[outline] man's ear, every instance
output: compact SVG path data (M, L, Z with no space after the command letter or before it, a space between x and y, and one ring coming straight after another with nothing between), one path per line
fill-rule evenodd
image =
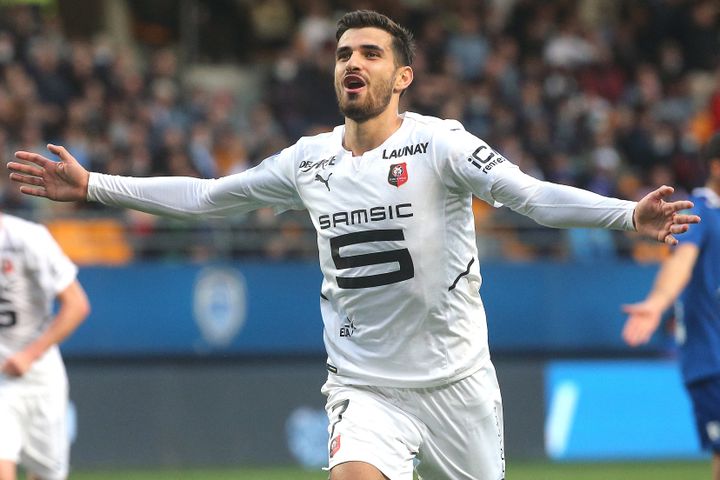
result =
M407 89L412 82L414 78L414 74L412 69L409 65L398 68L395 81L394 91L400 93Z

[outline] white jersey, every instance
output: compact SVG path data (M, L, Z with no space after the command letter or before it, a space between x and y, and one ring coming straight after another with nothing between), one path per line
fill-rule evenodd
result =
M52 308L55 297L75 280L78 269L66 256L44 226L3 213L0 217L0 362L20 350L41 335L53 318ZM67 381L59 350L56 345L49 348L44 355L34 362L29 371L20 378L9 378L0 373L0 388L41 388L65 385Z
M331 132L303 139L247 172L214 180L171 177L146 179L91 174L88 199L160 214L183 216L207 215L222 216L270 205L278 209L307 209L317 231L320 266L324 277L320 295L329 370L345 383L405 387L426 387L448 383L471 374L489 362L485 312L478 292L481 282L472 209L472 194L497 207L503 204L544 224L557 227L590 226L631 230L634 202L611 199L570 187L540 182L526 174L456 122L406 113L399 129L380 146L357 157L343 148L344 125Z

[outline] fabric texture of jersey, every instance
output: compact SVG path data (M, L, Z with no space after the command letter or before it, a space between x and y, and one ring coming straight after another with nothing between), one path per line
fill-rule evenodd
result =
M45 330L53 315L52 309L55 296L69 286L76 278L77 268L62 251L45 227L4 213L0 218L0 362L33 341ZM49 348L44 355L34 362L29 371L21 377L12 379L0 373L0 389L42 389L66 386L67 380L59 349L56 345Z
M683 376L686 384L714 376L720 376L720 197L707 187L694 190L690 199L695 205L691 212L703 218L701 222L693 226L684 234L678 237L680 244L691 243L699 247L699 253L689 282L676 305L676 312L678 321L677 338L680 349L680 358Z
M318 233L319 260L324 279L321 288L321 308L329 368L344 383L383 386L426 387L449 383L469 375L489 362L485 313L478 290L481 284L472 209L473 195L495 206L505 205L545 225L557 227L598 227L631 230L634 202L608 198L570 187L543 182L528 176L478 138L465 131L459 122L405 113L400 128L381 145L357 157L343 148L344 125L314 137L306 137L250 170L216 180L181 178L129 178L91 173L87 199L164 215L186 216L223 216L271 205L278 211L306 208Z

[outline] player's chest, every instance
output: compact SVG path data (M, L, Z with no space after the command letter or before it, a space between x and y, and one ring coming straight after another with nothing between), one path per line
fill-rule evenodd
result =
M354 157L346 152L327 156L316 160L308 159L299 164L297 176L298 190L308 210L326 210L331 207L342 208L364 207L374 205L387 205L406 202L418 202L429 188L437 182L437 176L431 167L427 157L427 143L419 143L401 147L380 149L360 157Z
M15 285L25 277L28 266L25 258L21 250L7 245L0 245L0 291L7 289L12 285Z

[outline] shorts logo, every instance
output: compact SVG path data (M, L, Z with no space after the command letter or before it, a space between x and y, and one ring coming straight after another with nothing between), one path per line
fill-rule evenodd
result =
M14 267L12 261L8 259L3 259L2 261L2 265L1 269L3 274L9 274L13 272L14 271Z
M331 459L337 452L340 449L341 443L340 435L339 435L332 439L330 446L330 453L329 455Z
M711 421L706 424L706 432L709 439L713 442L717 442L720 438L720 422L715 421Z
M399 187L408 181L408 175L406 162L390 165L388 177L388 181L391 185Z

